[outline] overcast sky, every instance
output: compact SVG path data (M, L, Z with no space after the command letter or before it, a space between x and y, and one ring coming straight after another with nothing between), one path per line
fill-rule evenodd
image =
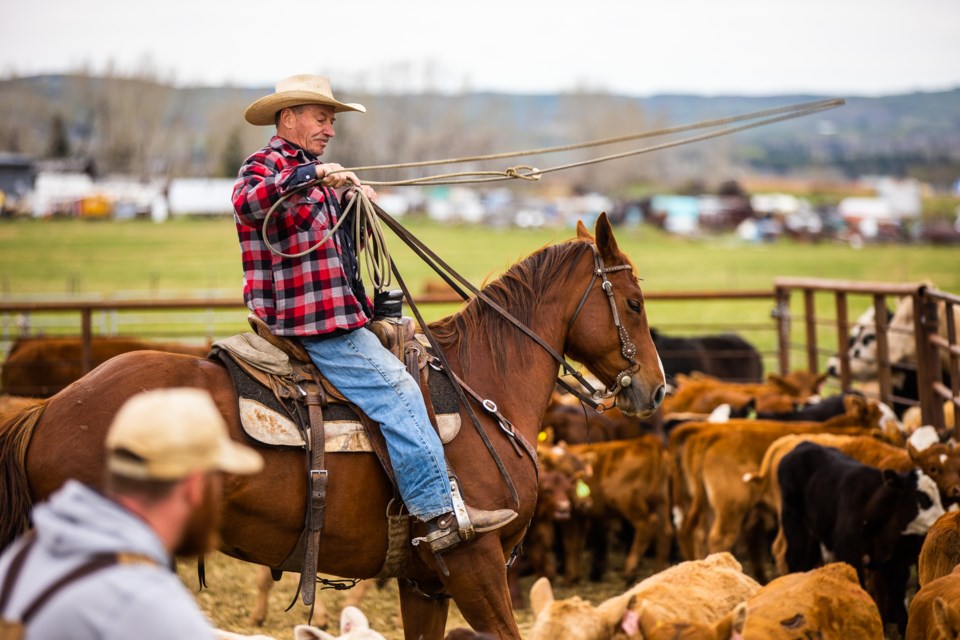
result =
M147 67L180 85L272 86L279 78L304 71L330 75L334 84L394 89L489 90L525 93L556 92L580 87L637 95L669 92L754 95L801 92L837 95L874 95L960 87L960 0L580 0L491 0L476 2L410 0L257 2L248 0L13 0L4 3L0 32L0 72L3 76L88 70L103 72L109 64L125 72Z

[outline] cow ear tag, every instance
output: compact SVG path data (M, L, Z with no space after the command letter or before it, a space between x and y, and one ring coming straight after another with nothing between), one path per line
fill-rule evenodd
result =
M586 498L590 496L591 492L589 487L582 479L578 479L576 487L576 494L578 498Z

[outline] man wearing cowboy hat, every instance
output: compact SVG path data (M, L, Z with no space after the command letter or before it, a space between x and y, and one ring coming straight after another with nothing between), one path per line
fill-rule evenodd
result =
M426 524L423 540L436 553L460 542L460 526L482 532L497 529L518 516L513 510L486 511L465 507L471 523L457 522L442 445L430 422L419 387L398 359L381 345L374 333L364 329L372 315L356 260L351 224L342 224L329 240L310 252L334 227L343 213L334 188L362 189L372 200L377 194L338 164L319 161L333 137L336 113L366 111L362 105L337 101L326 77L303 74L280 80L274 93L257 100L246 109L245 118L251 125L276 125L276 133L267 146L250 156L242 165L233 193L235 219L242 251L245 303L276 334L299 339L320 371L353 403L381 425L402 497L410 513ZM322 182L288 198L263 228L269 209L291 189L316 179ZM267 241L280 253L273 253Z

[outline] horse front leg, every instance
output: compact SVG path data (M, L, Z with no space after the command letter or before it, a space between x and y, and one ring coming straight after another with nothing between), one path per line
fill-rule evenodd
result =
M446 587L467 622L475 631L493 634L498 638L520 640L521 636L514 615L509 593L505 558L500 537L487 534L442 556L449 569L449 577L442 578Z
M446 624L449 605L449 600L444 597L435 597L429 596L415 584L400 577L398 581L401 617L403 622L405 640L442 640Z

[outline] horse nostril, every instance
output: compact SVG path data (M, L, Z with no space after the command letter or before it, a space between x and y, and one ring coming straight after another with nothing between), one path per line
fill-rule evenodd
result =
M661 384L655 392L654 397L654 404L659 406L663 400L665 396L665 385Z

